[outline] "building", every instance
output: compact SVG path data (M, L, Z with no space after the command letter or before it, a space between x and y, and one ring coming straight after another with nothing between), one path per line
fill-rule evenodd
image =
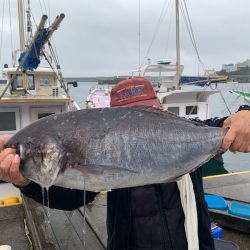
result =
M243 61L245 62L239 63L236 64L238 70L238 68L241 68L250 67L250 59L246 59L248 60Z
M222 67L222 71L225 71L229 73L230 72L236 71L237 69L237 65L233 64L223 64Z

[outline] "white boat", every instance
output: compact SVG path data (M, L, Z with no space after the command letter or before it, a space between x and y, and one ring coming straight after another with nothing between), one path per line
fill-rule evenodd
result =
M24 12L22 0L18 0L18 4L20 41L20 52L23 57L19 59L19 63L17 66L15 61L12 67L8 67L6 63L3 72L3 77L6 83L0 87L0 135L5 134L13 134L29 124L41 118L52 114L65 112L78 109L80 108L69 95L68 88L63 81L62 74L59 66L52 66L56 64L49 60L49 67L45 68L37 68L33 69L27 64L32 50L36 50L35 45L37 41L36 39L41 37L41 33L45 30L45 25L47 18L46 14L43 16L37 30L33 36L31 34L31 27L30 25L27 33L30 34L28 41L24 41L23 13ZM3 200L9 197L18 195L19 190L17 189L11 184L0 184L0 200ZM48 35L40 46L43 47L49 40L52 34L58 27L65 15L61 14L55 20L46 30ZM43 49L40 51L36 51L39 61L41 54L47 58L47 54ZM30 23L29 1L28 1L26 10L28 22L26 23Z
M85 102L85 108L89 109L90 108L103 108L110 107L110 98L111 86L102 85L98 85L93 88L89 90L89 94L88 95Z
M198 117L202 120L209 118L209 109L208 100L210 96L219 92L218 90L197 88L183 87L180 83L182 73L184 69L184 66L180 64L180 55L179 32L179 1L176 0L176 63L172 64L170 59L164 59L158 60L156 64L152 64L150 59L147 60L147 64L137 69L132 71L132 76L142 76L147 78L151 82L164 109L172 112L180 116L190 118ZM100 85L91 92L87 99L88 108L101 107L98 101L96 101L97 105L93 104L93 99L98 100L103 98L102 96L110 92L109 88ZM107 96L107 101L109 100Z

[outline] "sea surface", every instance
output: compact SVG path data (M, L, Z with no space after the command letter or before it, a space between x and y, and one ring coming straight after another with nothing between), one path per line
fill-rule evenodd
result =
M234 83L229 83L225 84L218 84L218 86L212 85L211 88L215 88L221 92L213 95L209 99L209 108L210 112L209 113L210 117L222 117L230 115L230 111L233 114L238 108L241 105L247 104L250 105L250 102L229 92L231 91L229 90L236 89L243 91L247 91L250 92L250 83L240 83L242 84ZM250 153L234 153L228 152L224 154L224 165L227 170L231 172L250 170ZM95 87L98 84L95 82L84 83L79 83L77 88L70 87L70 93L81 108L85 108L85 101L90 89ZM203 89L203 87L188 86L183 87L188 89L192 88L196 88ZM210 88L209 86L205 88Z

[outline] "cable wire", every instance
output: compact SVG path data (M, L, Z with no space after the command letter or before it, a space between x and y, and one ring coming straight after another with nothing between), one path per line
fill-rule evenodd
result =
M155 40L160 28L162 23L163 23L164 18L172 1L172 0L167 3L169 3L168 6L166 1L165 1L163 6L162 9L161 13L156 26L154 31L152 39L148 47L146 54L144 58L144 62L146 60L150 52L152 46ZM141 64L140 67L142 66ZM166 4L166 8L165 6Z
M2 16L2 18L1 30L0 43L0 65L1 63L2 50L3 40L3 30L4 20L5 6L5 0L3 0Z
M12 16L11 11L10 0L9 1L9 12L10 20L9 18L10 22L10 41L11 45L12 57L12 61L14 60L14 56L13 52L14 52L13 40L13 36L12 21Z

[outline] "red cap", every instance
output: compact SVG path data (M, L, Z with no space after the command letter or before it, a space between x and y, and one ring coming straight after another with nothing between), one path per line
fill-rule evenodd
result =
M120 106L136 106L140 105L151 106L160 106L160 103L150 82L150 81L143 77L134 77L129 79L121 81L112 88L111 93L111 101L110 103L111 107Z

